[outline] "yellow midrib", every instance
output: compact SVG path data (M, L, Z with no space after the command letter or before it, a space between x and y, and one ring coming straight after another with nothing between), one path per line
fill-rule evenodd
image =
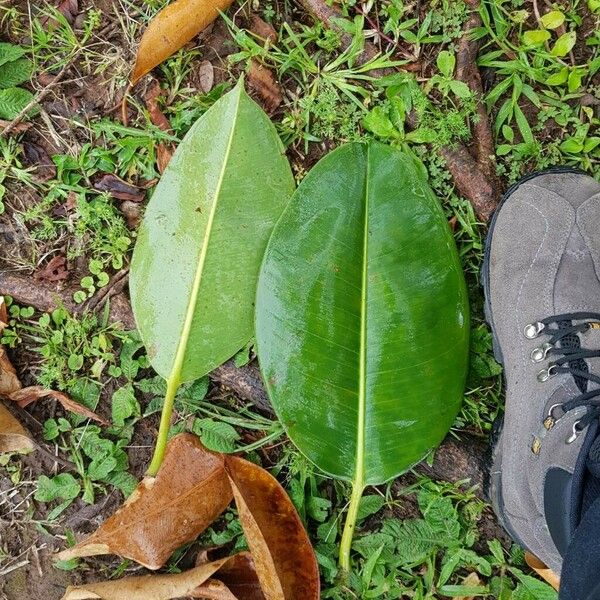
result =
M367 305L368 265L369 206L369 147L367 145L364 201L365 205L364 210L363 248L362 265L360 331L359 370L357 441L356 467L354 481L354 486L364 487L365 473L365 441L366 401L366 381Z
M211 235L219 198L235 132L242 92L240 88L238 95L229 136L221 169L215 190L214 199L208 218L203 242L199 257L189 302L183 327L178 345L174 363L168 381L177 386L180 382L180 378L196 306Z

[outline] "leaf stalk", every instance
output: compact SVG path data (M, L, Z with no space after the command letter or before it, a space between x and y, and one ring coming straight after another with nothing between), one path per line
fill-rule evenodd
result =
M342 570L347 573L350 569L350 552L358 515L358 510L365 486L360 482L354 481L348 511L341 540L339 558L339 563Z

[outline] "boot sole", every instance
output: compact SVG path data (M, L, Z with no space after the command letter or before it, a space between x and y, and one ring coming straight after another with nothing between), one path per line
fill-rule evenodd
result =
M500 414L493 423L488 450L484 462L488 470L484 479L484 493L490 502L501 525L518 544L525 547L509 523L502 495L502 457L501 444L504 416ZM485 299L484 308L485 318L492 332L493 352L496 360L504 367L504 359L493 321L490 300L490 279L489 275L491 246L493 234L498 214L509 197L523 184L542 175L567 173L586 174L585 172L575 168L565 167L555 167L543 171L535 172L523 177L506 191L494 213L486 237L482 270L482 281ZM506 390L506 379L504 379L505 386Z

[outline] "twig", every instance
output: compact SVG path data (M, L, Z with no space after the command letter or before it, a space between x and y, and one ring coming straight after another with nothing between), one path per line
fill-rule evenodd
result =
M41 102L49 93L54 87L60 83L72 65L79 52L78 50L63 67L61 70L48 85L37 93L34 97L21 111L0 133L0 136L6 136L12 132L35 106Z

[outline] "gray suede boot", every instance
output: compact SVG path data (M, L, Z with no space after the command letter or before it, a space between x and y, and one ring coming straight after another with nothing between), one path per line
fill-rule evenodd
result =
M559 574L563 556L586 506L600 495L600 439L597 434L600 402L600 184L589 176L569 169L555 169L528 177L509 190L493 219L487 241L484 274L487 317L493 331L496 357L504 366L506 382L506 405L504 423L497 427L488 492L499 519L514 539Z

